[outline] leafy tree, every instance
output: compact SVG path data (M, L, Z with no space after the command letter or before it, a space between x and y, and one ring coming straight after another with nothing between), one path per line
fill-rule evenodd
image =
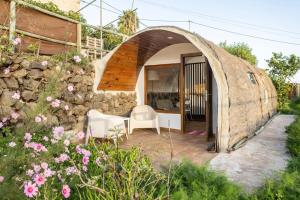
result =
M107 50L111 50L116 47L116 46L122 42L122 37L112 33L110 33L103 31L103 41L104 49ZM95 29L88 27L86 27L85 37L86 36L88 36L97 38L101 38L100 30L99 29ZM103 28L113 31L118 32L116 27L112 25L110 25Z
M127 35L131 35L134 34L139 27L139 19L138 19L136 10L131 9L129 10L124 10L122 15L120 16L118 24L118 28L120 32Z
M287 102L288 100L288 96L291 90L291 86L289 83L291 79L297 72L300 68L300 58L293 54L289 56L284 56L281 52L279 53L274 53L273 51L272 56L269 60L265 60L268 64L269 68L268 67L267 71L275 86L277 91L278 101L279 105L279 109L282 109Z
M258 64L257 63L257 59L256 56L252 54L252 49L245 43L241 43L227 44L226 40L225 42L220 42L219 46L227 51L233 55L234 55L243 59L254 65Z

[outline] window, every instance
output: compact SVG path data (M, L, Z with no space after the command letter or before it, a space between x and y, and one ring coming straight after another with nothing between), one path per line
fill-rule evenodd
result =
M179 113L180 109L180 103L179 98L180 100L179 91L179 80L180 64L169 64L165 65L145 66L145 103L153 108L158 111L165 112Z
M248 72L248 79L254 84L256 84L256 81L255 76L253 72Z

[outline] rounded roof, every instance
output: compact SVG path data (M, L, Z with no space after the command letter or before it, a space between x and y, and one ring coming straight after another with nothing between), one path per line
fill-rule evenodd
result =
M220 146L231 146L242 138L248 135L256 129L259 124L276 111L277 102L276 95L276 91L271 81L265 72L242 59L232 55L212 42L205 39L199 35L174 26L158 26L147 28L131 36L102 59L100 68L98 70L98 74L96 84L98 90L134 91L139 68L151 57L160 50L168 46L179 43L191 43L207 57L218 87L218 117L222 120L218 120L218 128L222 138L220 138L221 143ZM251 76L255 78L255 82L251 81Z

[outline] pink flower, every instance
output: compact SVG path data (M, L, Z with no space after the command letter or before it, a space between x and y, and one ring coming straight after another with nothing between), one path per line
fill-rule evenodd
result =
M65 141L64 139L64 144L65 146L69 146L70 145L70 141L66 139Z
M74 167L70 167L66 168L66 173L67 175L71 175L77 172L77 169Z
M24 192L27 197L31 198L37 195L38 189L38 187L37 189L35 182L33 185L31 181L30 181L26 183L24 187Z
M59 101L61 100L56 99L55 100L51 102L51 106L55 108L59 107L61 102Z
M41 165L41 166L44 170L48 168L48 164L46 162L42 162Z
M1 129L4 125L1 121L0 123L0 127Z
M46 136L44 136L43 139L45 141L49 141L49 138Z
M40 151L44 152L48 151L44 145L40 143L34 143L33 145L33 149L38 152L42 152Z
M50 96L49 96L45 99L49 102L52 101L52 97Z
M42 118L40 116L36 116L35 118L35 122L38 123L42 122Z
M63 185L62 190L63 191L61 191L63 196L65 197L63 198L67 198L70 197L70 193L71 191L69 186L67 185Z
M18 99L16 100L20 99L20 92L18 91L16 92L12 95L13 100L14 99Z
M21 39L18 37L13 40L13 45L17 46L18 45L21 43Z
M41 64L43 66L47 66L48 65L48 61L42 61Z
M44 175L46 177L51 177L53 175L53 171L51 169L47 168L46 170L45 168Z
M2 176L0 176L0 182L1 184L4 180L4 177Z
M3 72L5 73L3 74L9 74L10 72L10 67L6 67L8 68L5 68Z
M20 115L17 113L13 111L11 114L11 117L14 119L18 119Z
M38 165L33 164L35 165L33 165L34 170L36 173L40 171L41 169L42 168Z
M25 133L24 138L26 141L31 141L32 137L33 136L29 133Z
M34 175L34 171L30 169L26 171L26 175L32 177Z
M74 91L74 86L72 85L68 85L68 91L70 92Z
M54 127L53 130L52 128L53 136L56 140L60 140L62 135L63 135L64 131L64 127L60 126L58 127Z
M81 58L77 55L73 57L73 60L77 63L81 62Z
M95 162L99 167L101 163L101 160L98 156L95 161Z
M56 158L54 158L55 162L57 163L61 163L66 161L69 160L69 156L67 154L63 153L64 154L60 154L60 156Z
M84 156L82 160L83 164L86 165L89 163L89 157L85 156Z
M89 157L91 154L91 152L85 149L82 149L81 152L83 155Z
M8 145L8 146L13 148L14 146L15 148L16 144L15 142L10 142Z
M79 144L78 146L77 144L76 148L75 148L77 153L81 154L82 150Z
M81 131L77 133L77 137L80 141L81 140L85 137L85 133L82 131Z
M65 110L69 110L69 106L67 105L65 105L64 108Z
M44 184L46 180L45 177L41 176L43 175L37 174L34 178L35 183L39 186L43 185Z

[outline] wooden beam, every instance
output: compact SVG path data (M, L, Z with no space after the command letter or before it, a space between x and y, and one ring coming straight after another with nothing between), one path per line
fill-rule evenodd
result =
M15 0L11 0L10 3L10 13L9 28L9 39L11 42L14 38L14 37L16 30L16 4Z
M52 42L66 45L73 46L77 46L77 44L75 43L67 42L51 38L45 37L46 36L41 36L36 34L24 31L17 29L15 29L16 34L17 33L24 34L26 36L28 36L39 39ZM0 25L0 29L8 30L9 28L5 27L7 26Z
M81 34L81 24L77 24L77 50L80 54L81 48L81 39L82 41Z

